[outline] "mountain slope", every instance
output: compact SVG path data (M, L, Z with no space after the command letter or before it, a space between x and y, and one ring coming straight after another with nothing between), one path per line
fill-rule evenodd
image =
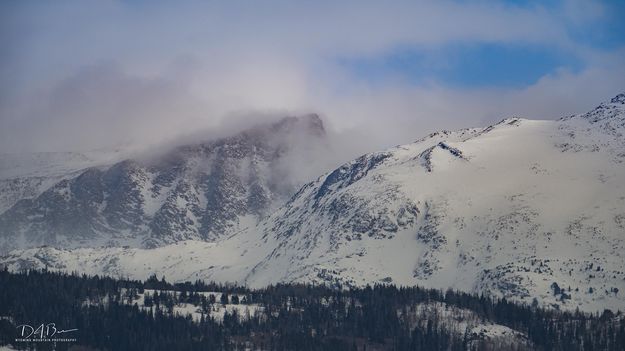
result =
M48 266L55 269L85 271L89 273L121 274L139 278L158 272L176 280L211 279L260 286L281 281L301 281L348 285L361 285L379 282L453 289L494 295L528 303L536 302L568 309L600 310L625 308L625 151L624 143L625 95L621 94L586 114L569 117L556 121L539 121L510 118L488 128L435 133L413 143L362 156L304 186L283 206L256 226L213 243L183 242L153 250L129 249L104 249L59 250L48 248L13 252L1 261L13 269Z
M250 284L262 284L277 280L334 280L357 286L375 281L492 293L530 303L535 296L545 303L563 304L570 308L580 305L592 308L623 306L622 292L625 287L625 151L623 140L625 109L622 94L589 113L557 121L535 121L510 118L486 129L434 134L427 138L380 153L366 155L305 186L296 197L264 223L261 232L275 237L277 243L246 278Z
M272 124L260 125L228 138L178 147L167 154L147 159L130 159L107 166L89 168L72 177L66 177L34 198L21 200L0 215L0 252L45 244L63 248L109 246L154 247L188 239L211 241L253 225L281 203L303 182L292 175L293 171L285 160L302 154L302 149L323 145L325 132L318 116L310 115L302 117L289 117Z
M87 152L44 152L22 153L0 153L0 214L22 199L33 199L55 184L64 179L75 177L87 168L105 164L120 158L124 153L120 150L103 150Z

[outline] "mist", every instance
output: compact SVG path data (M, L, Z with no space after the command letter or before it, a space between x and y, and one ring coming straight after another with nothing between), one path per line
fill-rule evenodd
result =
M600 2L564 1L555 8L501 3L442 1L399 1L388 4L361 1L298 3L270 1L253 4L235 1L226 4L189 1L184 3L99 1L62 1L51 3L5 3L1 4L3 50L0 56L0 151L5 152L55 151L125 148L155 149L229 135L253 125L285 116L316 113L322 117L334 148L342 151L329 154L342 159L412 141L436 130L485 126L511 115L535 119L552 119L588 110L625 89L625 48L618 43L598 48L573 35L587 24L605 20L610 11ZM408 47L418 51L431 71L444 70L462 57L449 57L443 47L458 45L488 45L551 47L582 62L571 67L558 65L525 84L461 84L438 74L422 74L414 80L406 66L377 73L368 62L362 70L351 61L373 62Z

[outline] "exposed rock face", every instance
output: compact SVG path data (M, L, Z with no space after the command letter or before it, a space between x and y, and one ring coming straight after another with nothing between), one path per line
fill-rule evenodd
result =
M90 168L53 185L36 197L19 201L0 215L0 248L2 252L15 248L33 247L44 244L60 247L93 246L120 246L124 245L153 247L188 239L212 241L236 232L256 223L287 199L301 183L290 175L284 161L285 157L298 157L298 148L303 143L322 145L326 133L317 114L300 117L288 117L272 124L258 126L233 136L214 141L179 147L164 155L148 160L126 160L107 167Z

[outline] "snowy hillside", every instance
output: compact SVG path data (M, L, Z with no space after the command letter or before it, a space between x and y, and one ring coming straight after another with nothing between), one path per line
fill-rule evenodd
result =
M188 241L151 250L118 248L65 250L46 248L12 252L1 260L12 269L37 267L144 278L154 271L179 281L199 278L261 286L271 283L299 281L351 285L361 285L379 282L459 290L489 294L528 303L582 310L625 309L625 95L621 94L588 113L550 122L510 118L487 128L435 133L413 143L362 156L302 187L288 202L259 224L212 243Z

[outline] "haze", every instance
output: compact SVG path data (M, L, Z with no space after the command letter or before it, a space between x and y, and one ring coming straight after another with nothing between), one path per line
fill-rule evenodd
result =
M589 110L603 100L625 90L625 6L607 1L550 1L543 4L526 1L400 1L386 2L364 1L254 1L200 2L97 1L5 2L0 3L0 148L3 152L85 150L131 145L144 147L167 143L207 129L207 136L270 117L315 112L324 118L327 128L352 149L364 152L411 141L435 130L480 126L514 115L541 120Z

